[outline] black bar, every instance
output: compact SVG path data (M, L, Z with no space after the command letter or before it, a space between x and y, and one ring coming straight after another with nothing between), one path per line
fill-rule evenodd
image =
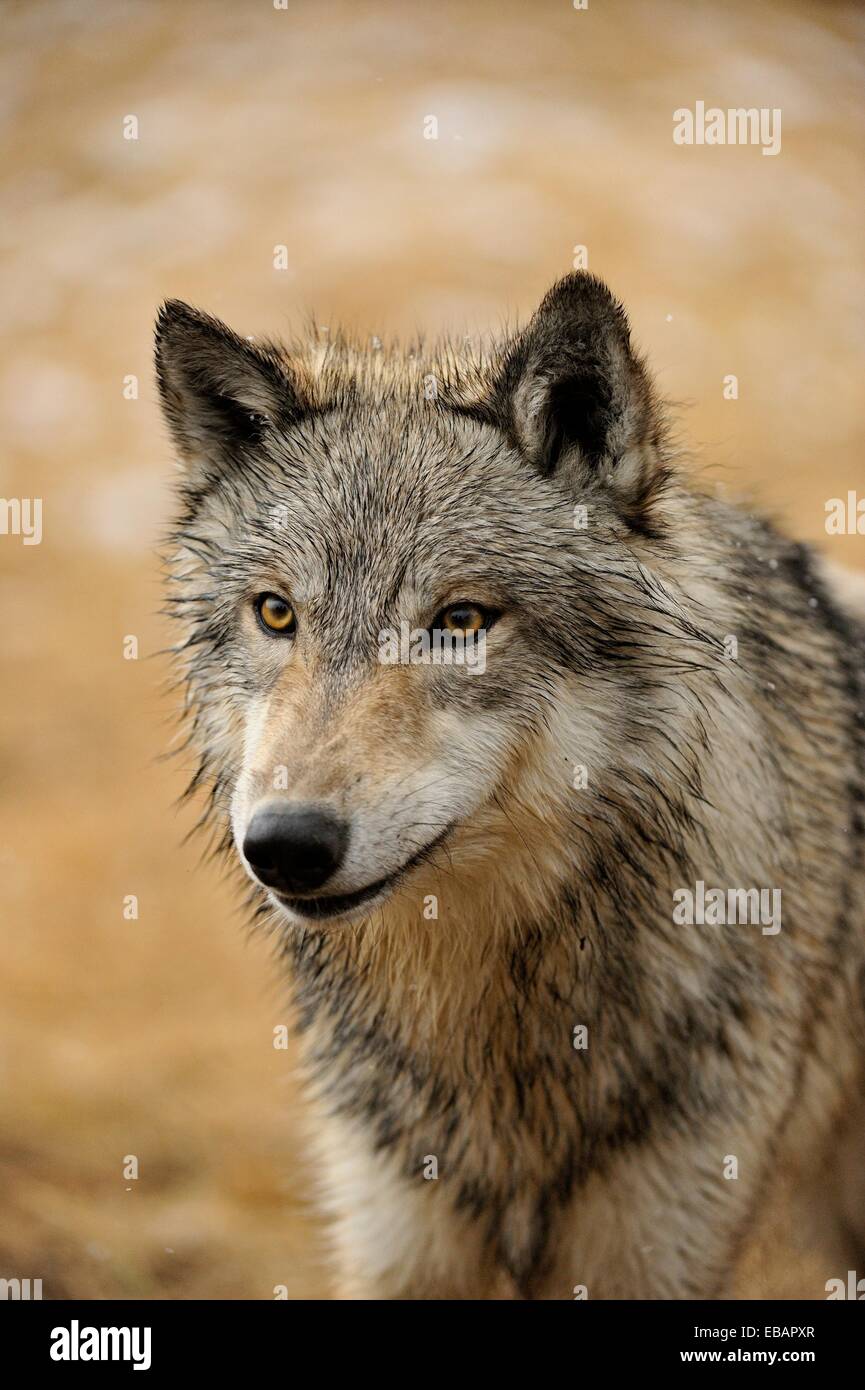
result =
M759 1364L771 1370L791 1364L818 1369L822 1376L859 1364L865 1323L862 1310L842 1302L712 1302L438 1303L114 1301L19 1301L0 1307L0 1330L5 1362L60 1378L83 1374L92 1379L101 1370L133 1374L134 1359L142 1363L139 1376L211 1371L222 1376L271 1368L289 1380L308 1380L319 1371L330 1379L342 1363L352 1375L387 1371L387 1379L441 1386L443 1377L463 1379L468 1368L487 1373L500 1367L510 1376L523 1367L537 1379L556 1373L575 1380L591 1369L618 1371L665 1371L671 1367L713 1364L729 1367ZM114 1351L127 1353L127 1360L82 1358L94 1347L109 1359ZM78 1353L79 1359L53 1359L54 1352ZM89 1330L118 1329L104 1338Z

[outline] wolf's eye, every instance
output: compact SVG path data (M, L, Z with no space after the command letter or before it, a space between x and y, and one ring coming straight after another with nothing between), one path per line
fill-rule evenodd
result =
M460 603L443 610L435 626L457 633L473 634L490 625L490 615L483 609L476 605L468 603Z
M281 636L293 636L296 628L296 622L293 608L286 600L276 594L269 593L258 596L255 602L255 610L261 624L268 633Z

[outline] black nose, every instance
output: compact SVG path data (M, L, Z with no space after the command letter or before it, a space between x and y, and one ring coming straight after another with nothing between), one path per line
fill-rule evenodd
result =
M320 888L334 874L344 858L348 837L347 824L319 806L268 806L255 813L246 832L242 852L258 879L267 886L286 894L308 893Z

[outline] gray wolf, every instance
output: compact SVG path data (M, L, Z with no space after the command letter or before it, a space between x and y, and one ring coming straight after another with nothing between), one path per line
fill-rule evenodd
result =
M245 872L260 916L272 925L292 986L341 1295L379 1298L708 1298L728 1295L737 1256L784 1174L802 1222L817 1221L852 1268L861 1138L865 950L863 620L817 557L756 515L700 490L681 465L663 404L632 341L624 309L596 277L575 273L553 286L528 324L489 342L384 349L314 332L294 346L248 340L179 301L158 315L156 361L164 412L184 470L169 556L170 608L180 627L176 649L208 822ZM379 660L382 634L411 630L485 636L484 672L456 663ZM675 904L700 885L743 902L782 894L770 934L738 912L712 919L706 890L697 916L676 921Z

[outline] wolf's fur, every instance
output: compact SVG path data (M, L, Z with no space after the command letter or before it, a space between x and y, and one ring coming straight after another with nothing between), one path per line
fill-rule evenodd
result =
M394 890L372 909L320 926L299 920L260 888L290 970L316 1115L323 1198L332 1214L342 1291L347 1296L718 1297L728 1291L733 1260L780 1172L827 1191L829 1172L846 1191L847 1216L834 1215L839 1260L848 1254L849 1192L840 1174L844 1117L863 1097L863 629L823 577L812 553L784 539L768 523L698 491L678 467L663 414L620 307L590 276L570 276L549 294L525 330L498 342L393 352L322 339L288 349L240 340L221 324L176 302L160 313L156 358L163 401L186 471L171 551L172 606L184 629L178 649L210 813L227 847L240 844L254 808L279 798L334 807L351 825L349 853L328 892L351 893L412 861ZM377 662L377 633L403 621L427 627L437 610L470 599L503 612L487 636L486 671ZM781 889L783 924L775 935L756 926L676 926L673 892L706 886ZM271 640L256 625L254 595L275 590L291 599L299 620L294 642ZM586 1048L574 1048L574 1028L587 1028ZM574 525L575 504L588 508L583 529ZM587 769L588 785L575 788L574 767Z

